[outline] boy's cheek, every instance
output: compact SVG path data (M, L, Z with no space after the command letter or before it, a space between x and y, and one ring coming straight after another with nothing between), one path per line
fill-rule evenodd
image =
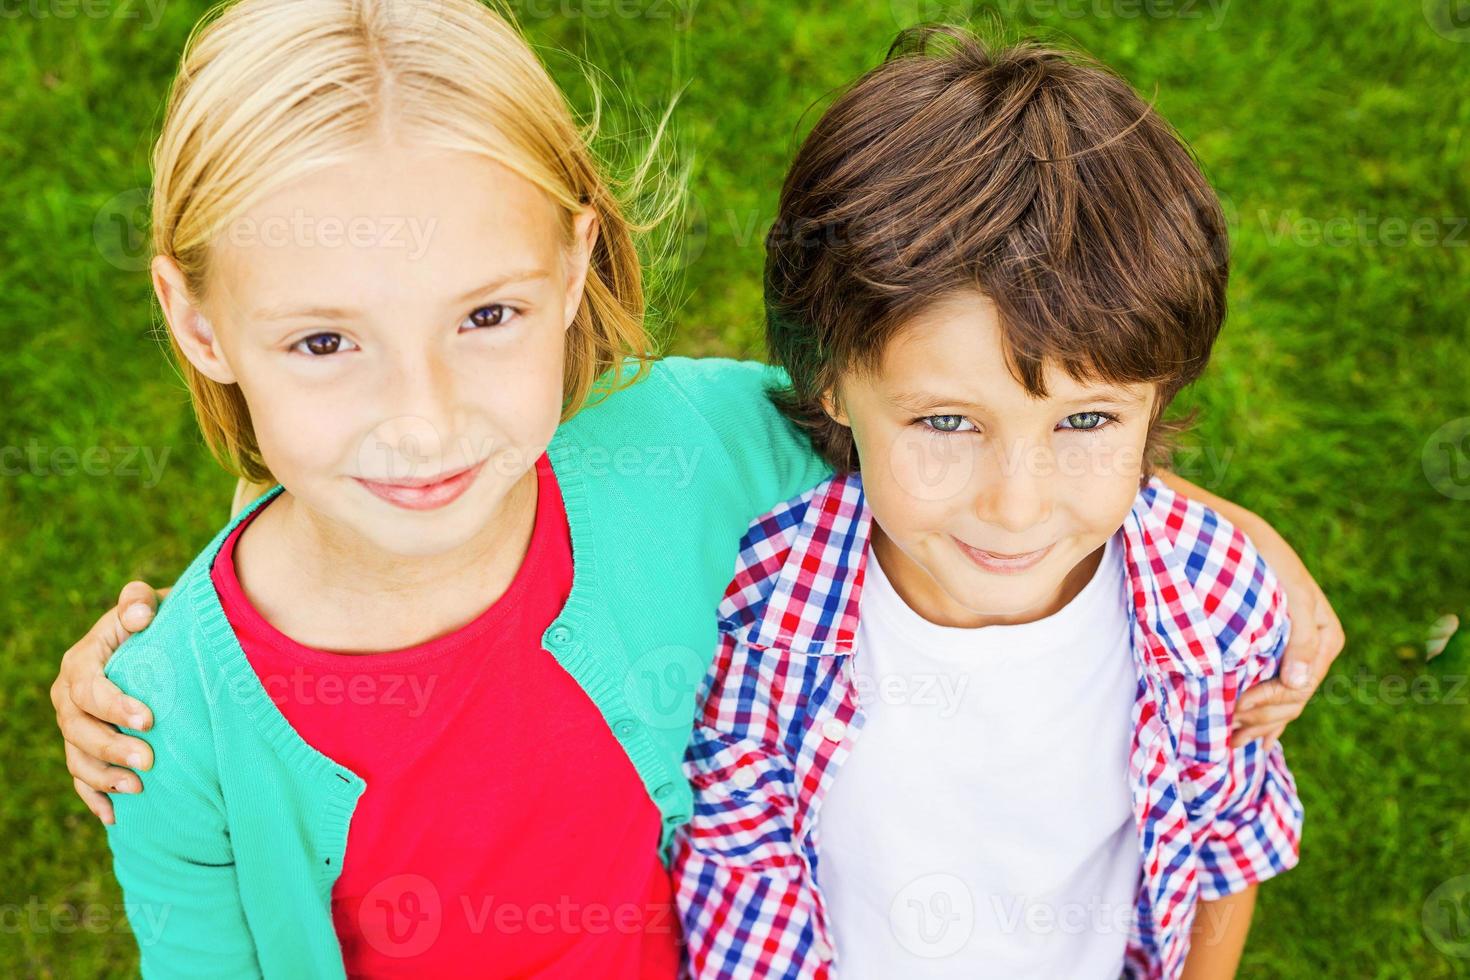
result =
M967 441L960 437L947 437L927 434L916 428L904 428L895 433L884 450L878 456L884 466L883 472L875 475L913 506L959 502L970 490L976 467L975 452L962 444ZM865 469L863 475L865 488L875 476Z

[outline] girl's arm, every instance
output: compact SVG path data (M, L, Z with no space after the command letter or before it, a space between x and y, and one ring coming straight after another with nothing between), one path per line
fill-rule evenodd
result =
M1190 950L1185 962L1182 980L1232 980L1235 976L1249 930L1258 886L1253 885L1246 889L1217 900L1200 903L1192 929Z
M223 801L213 769L213 745L197 736L209 723L200 711L192 711L184 688L187 675L145 634L122 647L107 672L125 690L156 695L172 707L144 737L151 744L156 763L147 778L147 793L121 796L115 801L116 821L106 830L116 877L122 889L126 914L139 947L141 975L151 978L242 977L260 975L253 939L245 918Z
M1232 744L1237 747L1262 737L1268 750L1290 721L1298 717L1345 644L1344 632L1329 601L1295 551L1268 522L1251 511L1215 495L1170 472L1161 470L1156 475L1177 493L1210 507L1247 534L1284 588L1293 629L1278 678L1262 683L1246 694L1236 706L1237 729Z

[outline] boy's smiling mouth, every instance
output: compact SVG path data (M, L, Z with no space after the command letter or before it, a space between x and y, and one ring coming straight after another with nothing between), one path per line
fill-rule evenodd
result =
M958 547L975 564L985 571L1001 574L1017 574L1030 570L1042 561L1052 550L1053 545L1029 552L1014 554L998 553L972 547L951 534Z
M473 482L483 465L484 460L471 466L430 477L388 482L354 478L371 493L396 506L411 510L430 510L446 506L464 493Z

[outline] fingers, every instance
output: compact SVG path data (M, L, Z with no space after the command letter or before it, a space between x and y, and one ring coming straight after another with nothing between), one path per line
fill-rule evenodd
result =
M1270 679L1254 686L1241 695L1235 706L1234 717L1237 721L1263 707L1272 707L1280 705L1296 705L1298 710L1312 697L1312 689L1305 690L1289 687L1279 679Z
M1263 751L1270 751L1284 730L1285 725L1260 725L1247 728L1242 728L1233 735L1230 744L1232 748L1239 748L1259 738L1264 740L1262 747Z
M60 672L52 690L53 705L57 708L58 720L65 733L68 716L73 709L115 725L145 730L152 725L151 711L143 703L124 694L105 674L106 661L128 635L115 609L105 614L83 638L64 655Z
M92 790L103 793L135 793L141 791L141 782L137 774L126 768L111 766L69 744L65 747L68 770L74 778Z
M1299 717L1303 706L1299 703L1288 703L1279 705L1260 707L1248 715L1236 714L1230 744L1233 749L1265 734L1279 736L1288 723Z
M121 733L112 726L79 711L75 711L58 720L69 751L74 750L88 757L99 765L108 764L146 771L153 765L153 752L148 743L138 738ZM111 789L110 782L100 781L92 785L100 789Z
M110 798L105 794L92 789L81 780L74 778L74 786L78 795L97 818L104 824L111 825L115 823L115 817Z
M141 581L132 581L127 584L120 593L116 609L118 624L128 633L135 633L145 628L152 619L158 603L158 595L152 587Z
M1293 619L1293 629L1283 656L1278 676L1285 686L1310 694L1331 663L1331 657L1323 661L1324 650L1318 616L1318 608L1323 604L1317 603L1299 619Z

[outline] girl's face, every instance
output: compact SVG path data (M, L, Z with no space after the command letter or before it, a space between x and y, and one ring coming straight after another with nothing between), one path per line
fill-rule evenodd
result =
M438 556L464 544L491 521L508 494L546 448L560 419L566 332L580 303L595 226L590 210L576 218L570 244L558 208L541 190L504 167L473 154L399 147L394 145L305 177L254 207L216 242L208 300L201 311L186 303L176 265L162 257L155 264L155 285L185 354L207 377L241 386L265 463L298 501L320 518L392 554Z
M851 429L858 451L865 494L876 525L872 544L892 582L915 611L941 626L967 627L1032 621L1057 611L1090 579L1103 544L1122 524L1138 491L1156 385L1083 384L1048 366L1044 377L1048 397L1032 398L1007 368L995 306L980 293L965 292L946 297L912 320L886 349L876 374L850 373L827 400L828 413Z

